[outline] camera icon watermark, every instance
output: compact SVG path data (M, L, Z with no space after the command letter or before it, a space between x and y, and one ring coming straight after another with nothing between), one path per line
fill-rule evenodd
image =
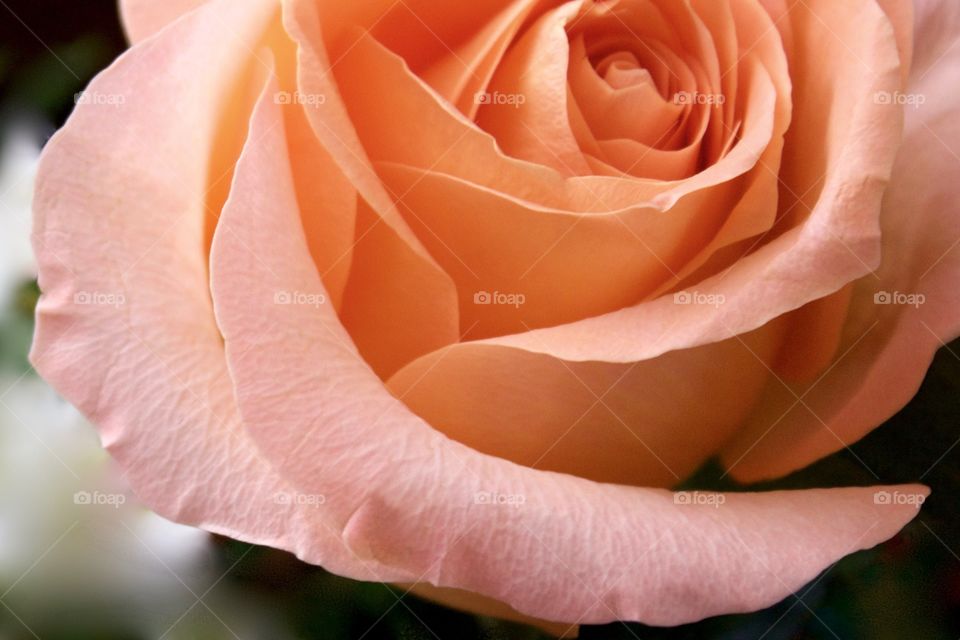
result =
M496 291L491 292L485 291L478 291L474 293L473 302L476 305L504 305L513 306L517 308L525 303L526 299L525 295L521 293L507 293Z
M707 294L696 291L681 291L673 294L673 303L679 305L702 305L711 306L717 308L725 303L725 296L722 294Z
M725 104L726 98L725 94L715 93L707 93L682 91L678 91L673 96L673 103L676 105L700 105L719 106Z
M899 491L890 492L885 490L881 490L874 493L873 498L874 504L881 505L908 505L919 506L923 504L925 500L925 495L918 493L903 493Z
M674 504L679 505L710 506L717 508L726 503L726 497L724 494L715 492L689 491L680 491L673 494L673 498Z
M324 294L295 291L287 291L278 291L274 293L273 302L279 305L301 305L318 307L326 303L326 297Z
M126 96L122 94L101 93L90 91L82 91L74 94L74 101L75 105L87 105L102 106L119 107L126 103Z
M293 104L300 105L321 105L326 103L326 95L317 93L305 93L298 91L291 92L285 91L280 91L275 93L273 97L274 103L282 105L289 105Z
M518 93L504 93L497 91L492 92L478 92L474 94L474 102L478 105L501 105L512 106L517 109L526 102L526 95Z
M481 491L474 494L473 499L473 504L483 505L519 507L527 502L525 494L506 493L502 493L495 491Z
M923 94L915 94L899 92L877 91L873 97L874 104L883 105L911 106L917 108L926 103L926 96Z
M117 509L126 502L126 496L121 493L106 493L98 491L89 491L81 490L73 494L73 503L77 505L86 506L111 506Z
M80 305L103 306L111 306L118 308L126 303L125 295L121 293L111 293L92 291L79 291L74 294L73 299L74 304Z
M282 505L294 505L311 507L316 508L326 503L326 496L322 494L313 494L294 492L279 492L274 495L272 500L275 504Z
M874 294L874 304L879 305L913 306L914 308L918 308L926 302L926 295L919 293L907 293L896 291L891 292L885 291L879 291Z

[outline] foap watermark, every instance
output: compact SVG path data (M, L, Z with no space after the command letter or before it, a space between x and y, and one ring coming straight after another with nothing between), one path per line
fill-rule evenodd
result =
M889 491L881 490L874 493L873 498L875 504L880 505L908 505L919 506L923 504L925 500L925 496L921 493L906 493L898 491Z
M725 296L722 294L709 294L696 291L680 291L673 294L673 303L679 305L701 305L712 306L716 308L725 303Z
M718 508L726 502L726 497L723 493L694 491L681 491L673 493L673 500L676 505L688 505L711 506Z
M312 293L296 291L277 291L274 295L274 303L281 305L301 305L318 307L326 303L326 295L319 293Z
M491 292L485 291L476 291L473 297L474 304L479 305L509 305L517 308L525 303L525 295L521 293L507 293L496 291Z
M80 291L74 294L73 300L76 305L88 305L111 306L117 308L125 304L125 296L121 293L115 293L91 291Z
M273 503L281 505L293 505L313 507L316 508L326 503L326 496L322 494L313 494L294 492L279 492L273 496Z
M519 507L527 502L524 494L502 493L495 491L481 491L474 494L473 500L474 504L482 505L505 506Z
M676 105L707 105L716 106L723 105L726 101L726 95L718 93L708 93L680 91L673 94L673 103Z
M474 94L474 100L476 105L502 105L511 106L517 108L526 102L526 98L524 94L516 93L506 93L495 91L493 92L478 92Z
M325 94L313 93L305 93L298 91L291 92L285 91L279 91L274 94L274 103L282 105L288 105L292 104L301 105L320 105L325 104L326 100Z
M108 493L97 491L90 492L90 491L81 490L73 494L73 504L85 506L111 506L114 508L118 508L126 502L126 496L121 493Z
M102 93L91 91L82 91L74 94L74 99L75 105L86 105L103 106L118 107L126 103L126 96L122 94Z
M926 96L922 94L905 93L898 91L891 92L885 91L879 91L874 94L873 100L875 104L882 105L889 105L910 106L917 108L926 103Z
M878 305L887 305L910 306L917 308L925 303L926 299L925 295L921 293L908 293L896 291L891 292L885 291L877 291L874 296L874 303Z

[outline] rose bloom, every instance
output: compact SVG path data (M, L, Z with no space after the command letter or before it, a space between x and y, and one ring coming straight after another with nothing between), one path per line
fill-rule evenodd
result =
M168 518L251 542L279 547L346 577L407 584L428 597L492 615L563 623L555 631L620 619L671 625L769 606L802 586L837 558L888 539L916 514L927 488L910 486L716 494L670 491L714 456L741 482L779 477L849 445L891 416L914 394L936 349L960 329L957 177L960 4L946 0L616 0L441 2L434 0L127 0L121 5L132 47L89 85L68 123L44 149L35 201L35 241L42 292L33 360L38 370L93 421L143 501Z

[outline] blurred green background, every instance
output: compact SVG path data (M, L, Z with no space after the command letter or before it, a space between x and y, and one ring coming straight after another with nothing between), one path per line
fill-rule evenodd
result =
M339 578L278 551L219 538L164 521L139 506L100 450L91 428L36 378L26 361L37 291L26 251L29 183L37 149L70 112L75 93L126 47L113 0L0 1L0 133L4 152L0 196L3 236L0 253L0 497L0 640L31 638L75 640L110 639L328 638L485 639L547 637L528 627L463 614L422 601L394 587ZM960 637L960 520L960 341L940 351L916 399L893 419L852 448L778 482L762 485L761 489L877 484L860 460L889 483L922 481L934 490L918 518L891 542L840 560L799 593L762 612L718 618L667 630L626 623L581 627L581 638L628 639L904 639L955 640ZM720 468L710 464L688 483L689 488L741 490L723 480ZM77 503L76 491L112 496L119 505Z

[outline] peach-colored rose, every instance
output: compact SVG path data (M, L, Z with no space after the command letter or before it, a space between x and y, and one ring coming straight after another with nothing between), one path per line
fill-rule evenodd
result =
M42 295L33 360L38 369L93 420L143 500L165 516L248 541L281 547L350 578L412 583L432 597L492 612L574 624L624 619L664 625L767 606L795 590L838 557L886 540L914 516L927 489L917 486L716 495L668 491L709 458L718 455L735 478L748 481L784 475L855 441L895 412L916 390L936 348L960 329L958 193L960 6L947 0L610 0L457 2L432 0L127 0L121 4L133 47L91 83L70 120L45 149L35 202Z

